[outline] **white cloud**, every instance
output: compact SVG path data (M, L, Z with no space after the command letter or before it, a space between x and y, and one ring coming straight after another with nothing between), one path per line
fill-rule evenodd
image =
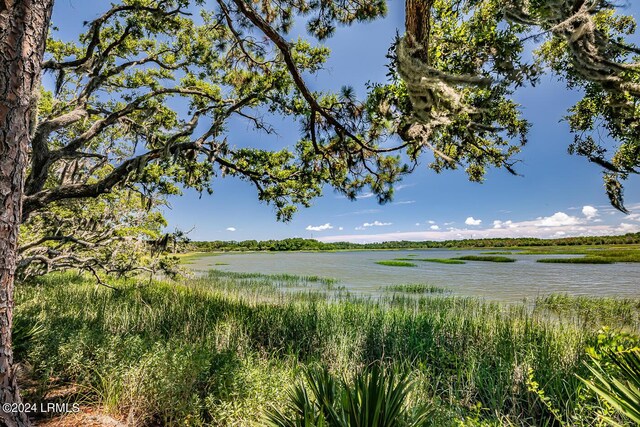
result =
M375 220L377 221L375 221L371 223L366 222L361 226L364 227L364 228L378 226L388 226L393 224L390 222L382 222Z
M465 224L470 225L476 226L481 224L482 221L479 219L475 219L471 216L472 217L468 217L465 221Z
M431 240L436 241L462 239L530 237L539 238L555 238L577 236L595 236L618 235L635 232L640 232L640 224L623 223L614 225L601 224L588 226L560 226L552 228L535 226L538 221L513 222L512 227L462 229L449 227L445 230L435 230L361 234L345 234L322 237L318 239L325 242L347 241L363 243L406 240L411 241L418 241ZM357 230L371 230L358 226Z
M622 223L621 222L618 228L617 227L617 232L626 234L627 233L632 233L640 231L640 226L636 224Z
M226 228L226 232L227 231L235 232L236 230L236 228L234 227L230 227Z
M344 228L343 227L339 227L338 230L342 231Z
M597 216L598 216L598 209L592 206L587 205L582 207L582 214L589 220Z
M326 223L326 224L315 226L310 225L306 227L306 230L309 231L320 231L329 230L334 228L330 223Z
M624 218L630 220L635 221L640 221L640 214L631 214Z
M582 222L578 217L570 216L563 212L557 212L552 215L548 217L539 217L535 224L536 225L542 227L552 227L567 226L581 224Z
M432 220L414 223L416 227L427 226L427 230L408 226L409 231L401 231L375 232L373 227L378 227L392 224L379 221L363 224L356 228L361 234L342 233L323 237L319 239L325 242L346 241L366 243L403 240L416 241L433 240L433 241L480 238L516 238L520 237L549 238L619 235L627 233L640 232L640 212L627 215L618 219L604 215L609 212L605 206L593 206L595 212L587 208L582 217L579 212L584 208L577 208L576 216L570 215L560 211L551 215L517 221L511 220L494 220L483 226L481 220L469 217L465 223L474 227L455 227L454 222L443 222L439 224ZM595 213L596 217L586 218ZM640 204L635 208L640 211Z
M392 225L392 223L390 222L383 222L376 220L372 223L366 222L361 226L355 227L355 230L364 230L370 227L379 227Z
M412 187L416 185L414 184L402 184L394 186L395 191L399 191L405 188Z
M400 205L413 204L417 202L414 200L408 200L406 201L400 201L392 203L395 205Z
M438 230L441 228L437 225L433 225L429 228L432 230Z
M498 220L494 220L493 223L493 227L494 229L507 228L515 228L516 226L511 220L503 221Z
M356 196L356 199L364 199L373 197L375 194L371 192L366 192ZM338 195L334 197L337 199L346 199L347 197L343 195Z

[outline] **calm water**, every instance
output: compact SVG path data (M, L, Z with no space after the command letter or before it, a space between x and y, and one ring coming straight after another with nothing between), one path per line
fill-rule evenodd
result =
M507 255L518 260L514 263L468 262L463 265L453 265L415 261L416 267L410 268L376 265L375 261L406 257L427 258L446 258L477 253L481 251L423 250L407 251L364 251L321 253L289 253L285 252L265 253L231 254L204 257L194 261L189 267L199 272L203 272L213 268L232 272L255 272L268 274L285 273L301 275L313 275L336 278L342 286L355 293L377 295L382 287L395 284L414 283L427 283L449 289L456 295L483 297L490 300L516 301L552 293L565 293L577 295L624 297L640 297L640 263L594 264L549 264L537 263L536 258L571 257L570 255Z

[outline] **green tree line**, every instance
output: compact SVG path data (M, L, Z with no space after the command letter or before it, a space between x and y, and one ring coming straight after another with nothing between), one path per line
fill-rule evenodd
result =
M640 244L640 233L628 233L624 235L612 236L591 236L571 237L555 239L546 239L526 237L522 238L498 238L431 241L393 241L370 243L337 242L327 243L313 239L295 238L290 238L279 240L211 241L193 241L188 245L183 246L183 250L202 252L231 251L321 251L361 249L369 250L384 249L426 249L449 248L489 248L557 246L600 245L613 245Z

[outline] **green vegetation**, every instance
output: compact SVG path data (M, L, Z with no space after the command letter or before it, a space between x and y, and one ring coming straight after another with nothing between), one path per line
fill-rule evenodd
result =
M441 294L450 291L445 288L427 284L415 283L417 284L406 284L392 285L383 287L384 290L390 292L397 292L415 294Z
M274 274L253 273L239 272L231 272L219 270L210 270L207 276L211 279L217 279L219 284L228 281L234 285L241 284L253 288L265 285L266 283L270 287L294 287L307 286L317 283L328 286L332 286L338 283L338 279L318 276L314 275L310 275Z
M465 264L465 262L461 260L456 259L440 258L395 258L395 260L400 260L400 261L404 260L417 261L430 262L446 264Z
M633 349L628 351L611 352L609 356L614 367L615 373L611 372L611 367L601 363L595 358L593 362L594 366L589 367L594 378L590 380L583 380L588 387L593 390L603 399L619 412L623 414L636 425L640 425L640 349ZM620 425L614 420L606 416L605 420L609 425L618 426Z
M177 254L175 255L178 259L180 263L186 265L191 264L195 261L201 258L206 257L217 256L221 254L217 252L187 252L189 253Z
M620 311L610 311L616 304L557 297L546 305L573 307L562 315L517 304L503 305L475 299L447 296L389 295L378 300L362 299L325 290L290 292L289 287L303 287L312 280L289 275L273 276L212 271L208 277L176 283L123 280L112 284L116 291L74 275L48 275L17 288L16 356L33 382L25 401L40 401L46 392L76 383L74 401L79 399L131 420L136 426L163 425L211 425L220 426L264 424L264 411L270 407L286 412L288 387L300 380L311 386L300 373L318 364L356 388L352 375L362 367L382 360L386 370L395 366L399 375L412 381L413 388L406 398L407 408L434 408L426 426L483 425L554 425L559 414L568 426L591 426L604 414L618 420L575 375L589 380L593 377L585 364L593 354L605 357L607 348L631 348L637 345L640 328ZM612 327L605 332L580 320L586 306ZM622 335L614 331L622 328L634 335ZM633 309L631 300L619 305Z
M640 233L630 233L625 235L614 236L573 237L557 239L522 238L482 239L471 239L440 241L393 241L377 243L367 243L363 244L347 242L324 243L313 239L294 238L260 241L255 240L237 241L192 241L190 250L204 252L239 251L321 251L342 250L413 249L464 248L475 249L482 248L520 248L531 249L532 253L565 253L554 251L571 250L577 247L581 250L609 245L626 245L619 249L639 250L640 240ZM553 252L538 252L550 250Z
M428 407L408 408L406 404L412 383L402 376L398 377L394 369L387 369L374 364L357 373L351 383L343 378L337 381L327 369L305 369L304 374L306 383L301 381L289 391L285 404L285 412L275 408L267 412L266 419L271 427L280 427L318 426L337 427L371 426L380 427L414 427L423 426L431 412Z
M474 261L497 262L515 262L515 259L502 256L476 255L466 255L468 256L463 256L451 259L458 260Z
M535 255L546 254L569 254L584 255L580 258L565 258L559 261L548 261L548 259L540 260L538 262L559 262L597 264L602 264L620 262L640 262L640 247L635 246L625 247L616 246L599 248L595 247L582 247L560 249L558 248L531 248L522 254L531 254Z
M543 258L536 260L536 262L543 263L560 263L583 264L611 264L615 262L612 260L600 257L584 257L582 258Z
M315 91L306 83L326 67L330 52L323 42L339 27L385 17L387 1L316 1L208 2L129 0L93 11L81 34L48 34L48 20L34 28L22 24L21 15L50 16L54 2L2 2L1 34L15 34L3 48L13 67L3 67L1 82L11 82L0 133L3 137L3 198L24 201L3 227L0 246L4 247L0 284L2 299L13 294L14 269L22 282L55 270L91 272L99 284L145 272L175 276L177 259L165 253L186 251L187 233L161 234L166 225L159 206L186 188L209 194L216 179L231 175L256 187L260 201L271 204L279 220L287 220L330 187L351 200L368 191L381 203L390 201L396 184L426 155L434 172L460 168L473 181L481 181L491 166L516 173L514 157L527 140L529 126L512 94L550 71L585 95L569 111L567 121L574 138L569 150L605 168L605 188L613 206L624 212L621 183L638 170L636 46L627 37L636 32L633 17L621 16L610 2L595 0L587 9L527 1L429 2L406 3L407 25L390 55L388 79L370 83L360 99L347 81L340 91ZM39 384L32 393L41 393L50 381L69 381L106 408L125 415L133 425L253 423L265 403L281 401L276 387L290 382L300 364L320 362L339 372L381 359L398 359L420 385L408 400L417 409L423 395L443 408L434 426L489 417L491 423L590 422L603 414L571 381L581 366L576 355L589 337L582 330L560 329L512 308L505 310L469 300L392 297L384 303L352 301L340 292L329 305L324 299L334 283L326 279L212 274L205 279L181 284L118 282L116 291L64 276L56 276L68 289L48 278L19 290L16 351ZM276 149L256 138L238 148L231 124L242 116L258 131L271 134L282 120L299 126L297 142ZM264 244L245 242L193 244L194 250L340 250L356 246L289 239ZM0 339L0 394L19 402L12 356L10 328L4 327ZM640 243L640 233L610 238L559 240L557 245ZM28 68L35 86L44 72L55 73L55 87L26 87L16 72ZM443 244L395 242L358 246L367 249L439 247ZM541 244L535 239L473 241L476 247ZM326 289L288 296L287 292L310 283L322 283ZM616 145L614 152L601 145L598 132L604 129ZM639 262L637 252L600 258ZM5 412L2 424L21 425L26 423ZM378 149L393 136L403 142L395 148ZM356 407L347 382L343 401ZM416 264L390 260L379 264L408 267ZM472 260L504 262L513 260L472 256ZM367 391L375 389L373 375L366 374ZM312 38L295 37L301 24ZM533 59L521 54L535 41ZM12 320L12 304L7 304L2 315ZM467 247L468 242L449 242L446 247ZM17 231L24 246L15 249Z
M628 298L612 298L581 296L570 296L566 294L553 294L536 298L534 306L536 310L549 312L562 318L568 318L576 320L589 327L599 327L603 325L617 325L628 330L640 330L640 300Z
M416 267L416 264L409 262L394 260L380 260L382 261L377 261L374 263L381 265L387 266L404 267Z

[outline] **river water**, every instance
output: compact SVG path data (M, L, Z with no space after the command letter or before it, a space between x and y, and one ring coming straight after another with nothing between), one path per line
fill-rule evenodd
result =
M379 295L383 287L396 284L425 283L446 288L454 295L482 297L489 300L514 302L554 293L564 293L574 295L621 297L640 297L640 263L592 264L553 264L536 262L537 258L572 257L576 255L506 255L517 260L513 263L503 263L468 261L464 264L445 264L415 261L416 267L398 267L378 265L376 261L407 257L424 258L448 258L472 254L477 255L481 251L421 250L404 251L291 252L247 253L229 253L198 258L187 266L197 272L205 272L210 269L238 272L252 272L268 274L279 274L314 275L339 279L337 285L357 294L368 295Z

